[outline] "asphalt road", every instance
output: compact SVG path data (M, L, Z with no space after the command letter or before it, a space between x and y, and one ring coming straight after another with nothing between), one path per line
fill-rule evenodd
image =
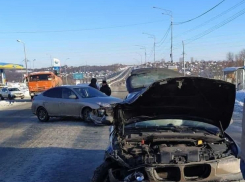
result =
M69 182L88 182L90 179L94 170L103 160L104 151L108 144L109 127L96 127L78 120L70 119L53 119L47 123L42 123L37 120L36 116L32 115L30 108L32 102L28 102L21 105L12 107L7 110L0 110L0 182ZM240 141L241 119L240 115L234 115L234 122L228 131L238 142ZM125 93L123 92L117 92L117 94L113 88L114 94L112 95L124 97Z
M102 162L104 151L108 144L109 127L96 127L92 125L84 123L78 120L70 119L54 119L46 123L39 122L36 117L32 115L30 109L31 103L27 103L20 106L13 107L10 109L0 112L0 182L48 182L88 182L95 168Z

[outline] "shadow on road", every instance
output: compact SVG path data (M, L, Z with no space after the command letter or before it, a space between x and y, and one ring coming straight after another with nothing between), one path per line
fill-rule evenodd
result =
M93 174L94 169L101 164L103 158L104 152L103 150L90 150L78 149L49 147L47 148L20 148L0 147L0 169L1 173L0 177L0 181L8 182L12 182L16 181L21 182L64 182L89 182Z
M10 107L6 110L1 110L0 108L0 129L6 128L4 129L6 129L10 127L14 124L16 129L18 126L17 124L23 125L26 124L46 125L48 125L51 127L54 127L60 125L65 126L63 125L72 126L85 126L88 128L92 128L96 127L100 128L103 127L107 127L105 126L98 126L91 122L86 122L80 119L81 118L67 117L51 117L49 121L45 122L43 122L39 121L36 115L32 114L31 109L27 108L28 109L16 109L17 105L12 108Z
M31 102L31 101L30 97L29 99L25 98L27 99L17 99L7 100L9 99L3 100L8 102L10 102L8 101L20 103L23 102Z

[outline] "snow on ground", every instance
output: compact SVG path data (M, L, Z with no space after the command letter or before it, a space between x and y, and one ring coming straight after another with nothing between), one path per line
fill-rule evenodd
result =
M11 102L8 100L2 100L4 101L0 101L0 110L1 110L14 106L19 105L23 105L21 104L27 103L27 101L19 102L19 99L17 103L16 100L12 100Z
M25 98L24 100L16 99L17 100L13 100L10 102L9 100L5 100L1 101L0 99L0 110L3 110L13 106L20 105L27 103L29 101L30 97L28 88L25 83L8 83L7 87L14 87L19 88L23 93L24 91Z
M25 90L24 93L25 98L30 98L29 90Z

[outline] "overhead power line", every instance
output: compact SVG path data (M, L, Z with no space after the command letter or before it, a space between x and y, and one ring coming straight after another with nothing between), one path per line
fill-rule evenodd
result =
M235 5L225 11L224 11L221 13L212 18L197 26L184 32L185 33L181 33L184 34L189 33L197 29L202 27L207 24L223 16L233 10L239 7L243 4L245 3L245 0L243 0L241 1ZM182 34L175 36L174 38L178 37Z
M245 15L245 9L242 10L234 14L230 17L219 23L203 32L191 38L185 40L185 42L188 42L184 44L188 45L194 41L199 39L205 36L222 27L239 17L243 15L244 13ZM181 44L180 43L176 45L173 50L181 49L180 48Z
M194 18L181 22L172 23L175 25L178 25L190 22L199 18L203 16L211 11L223 3L225 0L223 0L217 4L213 7L200 15Z
M167 30L162 39L158 42L156 42L156 44L160 44L165 38L168 31L169 33L170 27L171 29L171 24L170 24Z
M147 55L147 56L149 60L152 56L154 51L154 47L151 49L151 53Z
M83 31L98 30L111 29L122 28L135 26L149 24L161 22L165 21L163 20L159 20L161 21L155 21L149 22L139 23L124 25L113 26L103 27L91 28L79 29L63 30L50 30L34 31L20 31L8 32L10 31L3 32L5 31L0 32L0 34L16 34L14 33L18 34L41 33L55 33L72 32L79 32Z
M158 47L161 47L166 40L170 32L170 28L172 27L169 27L169 28L165 35L164 34L164 38L160 45L156 46Z
M241 16L245 13L245 9L243 9L227 19L214 26L209 29L208 29L202 33L199 34L192 38L185 40L189 42L185 44L188 44L207 35L216 30L231 22L232 21Z

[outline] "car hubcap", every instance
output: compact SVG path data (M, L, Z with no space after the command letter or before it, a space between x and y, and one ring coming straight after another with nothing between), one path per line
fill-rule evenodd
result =
M46 112L44 110L40 110L39 113L39 118L42 120L44 120L46 116Z

